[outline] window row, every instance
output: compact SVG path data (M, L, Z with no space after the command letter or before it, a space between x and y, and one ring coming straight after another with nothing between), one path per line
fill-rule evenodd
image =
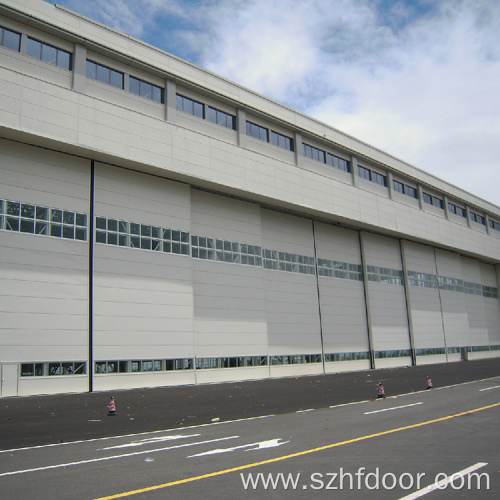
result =
M408 277L409 285L417 287L438 289L451 291L462 292L473 295L483 296L489 298L498 298L498 289L495 287L490 287L476 283L468 282L458 279L445 277L441 277L431 274L417 272L411 271L407 271Z
M72 54L66 51L46 43L42 42L27 36L26 55L30 56L42 61L62 68L68 70L72 70ZM21 47L21 34L2 27L0 27L0 45L20 53Z
M48 63L62 68L68 70L72 70L72 54L66 51L32 38L28 37L27 41L26 52L27 55Z
M125 82L126 74L90 60L86 60L86 76L91 79L110 85L123 90L125 87ZM128 76L128 82L129 92L153 101L160 103L164 103L163 89L160 87L132 76Z
M351 172L350 162L344 159L322 150L307 144L303 142L303 155L308 158L319 162L328 164L328 165L343 171L347 172Z
M195 364L197 370L204 369L230 368L245 367L251 367L268 366L268 360L267 356L238 356L236 357L220 357L196 358Z
M423 195L423 201L426 203L434 206L441 209L444 209L444 200L436 196L424 192Z
M309 355L278 355L270 356L270 364L274 366L279 365L304 364L315 363L322 363L322 358L321 354L315 354Z
M498 231L500 231L500 223L497 222L492 220L493 219L489 219L488 224L489 222L489 227Z
M464 284L463 280L448 277L438 276L439 289L444 290L460 292L464 292Z
M470 220L482 225L486 225L485 218L483 215L480 215L474 212L470 211Z
M469 346L467 349L468 352L487 352L493 349L488 345L485 346Z
M190 358L177 358L179 359L141 360L130 360L120 361L116 360L108 361L96 361L95 363L94 370L95 374L137 373L142 372L153 372L179 370L189 370L193 369L193 360Z
M385 187L387 187L387 176L381 174L377 172L362 166L358 165L358 176L368 181L370 181Z
M176 94L176 109L201 119L207 118L209 121L218 125L232 130L236 130L236 118L235 116L207 105L208 113L207 117L204 103L197 101L179 94Z
M363 352L351 352L335 353L325 354L325 362L332 362L349 361L370 360L370 353L366 351Z
M466 210L462 207L456 205L450 202L448 204L448 209L449 213L451 213L461 217L466 218Z
M189 233L187 232L145 224L103 217L96 217L96 222L95 241L98 243L154 251L186 255L190 255L189 240Z
M404 349L400 350L393 350L375 351L375 358L378 359L396 358L403 357L411 357L411 351L408 349Z
M380 283L384 284L388 284L403 285L403 271L391 269L368 265L367 268L367 275L368 281Z
M263 264L265 269L266 269L313 275L315 274L315 268L314 257L306 256L273 250L264 249L263 254Z
M395 191L413 198L418 200L418 190L415 188L394 179L393 180L393 187L394 191Z
M294 144L294 140L291 138L279 133L251 122L247 120L246 125L246 134L257 139L261 140L265 142L270 142L274 145L280 147L289 151L293 152L295 151Z
M446 350L443 346L442 348L424 348L416 349L415 351L415 355L418 356L438 355L442 355L446 354Z
M21 377L46 376L69 375L86 375L86 362L80 361L82 362L61 362L21 363Z
M319 276L353 280L358 281L363 281L363 277L361 265L345 263L321 258L318 258L317 263Z
M46 207L20 202L4 200L0 200L0 229L19 232L85 241L87 238L87 215L82 213Z
M251 245L212 238L208 238L199 236L192 236L191 240L192 244L192 257L197 258L222 262L233 263L257 266L262 266L262 254L261 247L256 245Z

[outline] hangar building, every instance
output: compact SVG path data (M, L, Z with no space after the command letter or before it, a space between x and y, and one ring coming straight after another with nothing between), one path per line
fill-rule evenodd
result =
M385 367L428 364L500 356L500 208L357 139L203 69L68 10L39 0L0 0L0 356L1 396L91 391L308 375Z

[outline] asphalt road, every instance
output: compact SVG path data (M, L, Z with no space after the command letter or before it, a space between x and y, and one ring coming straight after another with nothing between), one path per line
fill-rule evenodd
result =
M225 421L271 414L283 414L311 408L326 408L330 406L358 401L376 399L376 382L383 381L387 397L426 389L426 376L430 375L436 388L493 377L500 375L500 358L485 360L335 374L231 383L114 391L117 408L117 416L107 417L107 407L111 393L105 392L5 398L0 399L0 450L14 448L120 435L210 423L215 419Z
M41 500L57 498L99 499L126 498L162 499L167 498L202 498L223 500L264 498L269 499L297 499L324 498L386 500L416 499L426 494L426 500L461 499L497 499L500 491L500 434L498 427L500 412L500 377L454 386L338 406L315 408L247 419L173 428L156 432L0 451L0 490L2 499L37 498ZM437 479L447 481L440 489L429 491Z

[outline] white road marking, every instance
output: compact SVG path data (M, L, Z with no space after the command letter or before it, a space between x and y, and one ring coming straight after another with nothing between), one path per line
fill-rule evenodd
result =
M478 391L480 392L489 390L494 389L500 388L500 384L499 386L495 386L481 389Z
M304 410L299 410L295 412L297 413L302 413L314 411L314 409L306 409Z
M76 444L89 443L97 441L102 441L132 437L144 435L149 435L177 431L182 431L210 426L250 421L253 420L272 417L276 416L272 414L270 415L266 415L225 421L214 423L201 424L176 428L142 432L140 433L133 433L125 435L109 436L84 440L71 441L59 443L54 443L43 445L39 445L17 448L2 450L0 450L0 453L10 453L29 450L71 445Z
M423 402L417 402L419 403L415 403L407 405L395 407L379 410L368 412L363 413L366 415L383 412L390 411L398 409L406 408L423 404Z
M189 435L172 435L157 437L149 438L131 442L126 444L102 448L99 450L104 450L117 449L131 447L135 447L167 441L176 440L185 438L196 437L200 436L202 434L193 434Z
M433 484L423 488L411 494L401 498L398 500L414 500L423 496L437 489L444 489L445 485L446 485L483 467L489 464L485 463L481 463L481 462L474 465L459 472L453 474Z
M353 405L362 404L370 402L369 400L362 400L364 401L360 401L354 402L341 404L330 406L329 407L330 409L343 407L345 406L349 406Z
M280 446L289 442L289 441L278 442L281 440L279 439L274 439L265 441L238 446L230 448L220 449L216 449L205 452L199 454L188 456L187 458L199 457L209 455L226 453L241 449L247 448L245 451L251 451L261 449L276 447ZM249 447L254 447L250 449Z
M0 473L0 477L13 475L26 473L72 466L76 465L80 465L97 462L116 459L129 457L144 454L149 454L157 452L170 450L192 446L207 444L215 442L239 438L239 436L231 436L227 437L192 443L188 443L159 449L147 450L125 454L86 460L61 464L52 465L48 466L29 469Z

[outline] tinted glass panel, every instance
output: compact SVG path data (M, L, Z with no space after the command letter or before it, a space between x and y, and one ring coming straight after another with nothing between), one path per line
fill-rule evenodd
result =
M30 38L28 38L26 51L27 49L27 55L40 59L41 57L41 43L37 41Z
M3 29L3 34L2 45L8 48L17 51L21 50L20 49L20 38L21 40L20 34L10 31L6 29Z

